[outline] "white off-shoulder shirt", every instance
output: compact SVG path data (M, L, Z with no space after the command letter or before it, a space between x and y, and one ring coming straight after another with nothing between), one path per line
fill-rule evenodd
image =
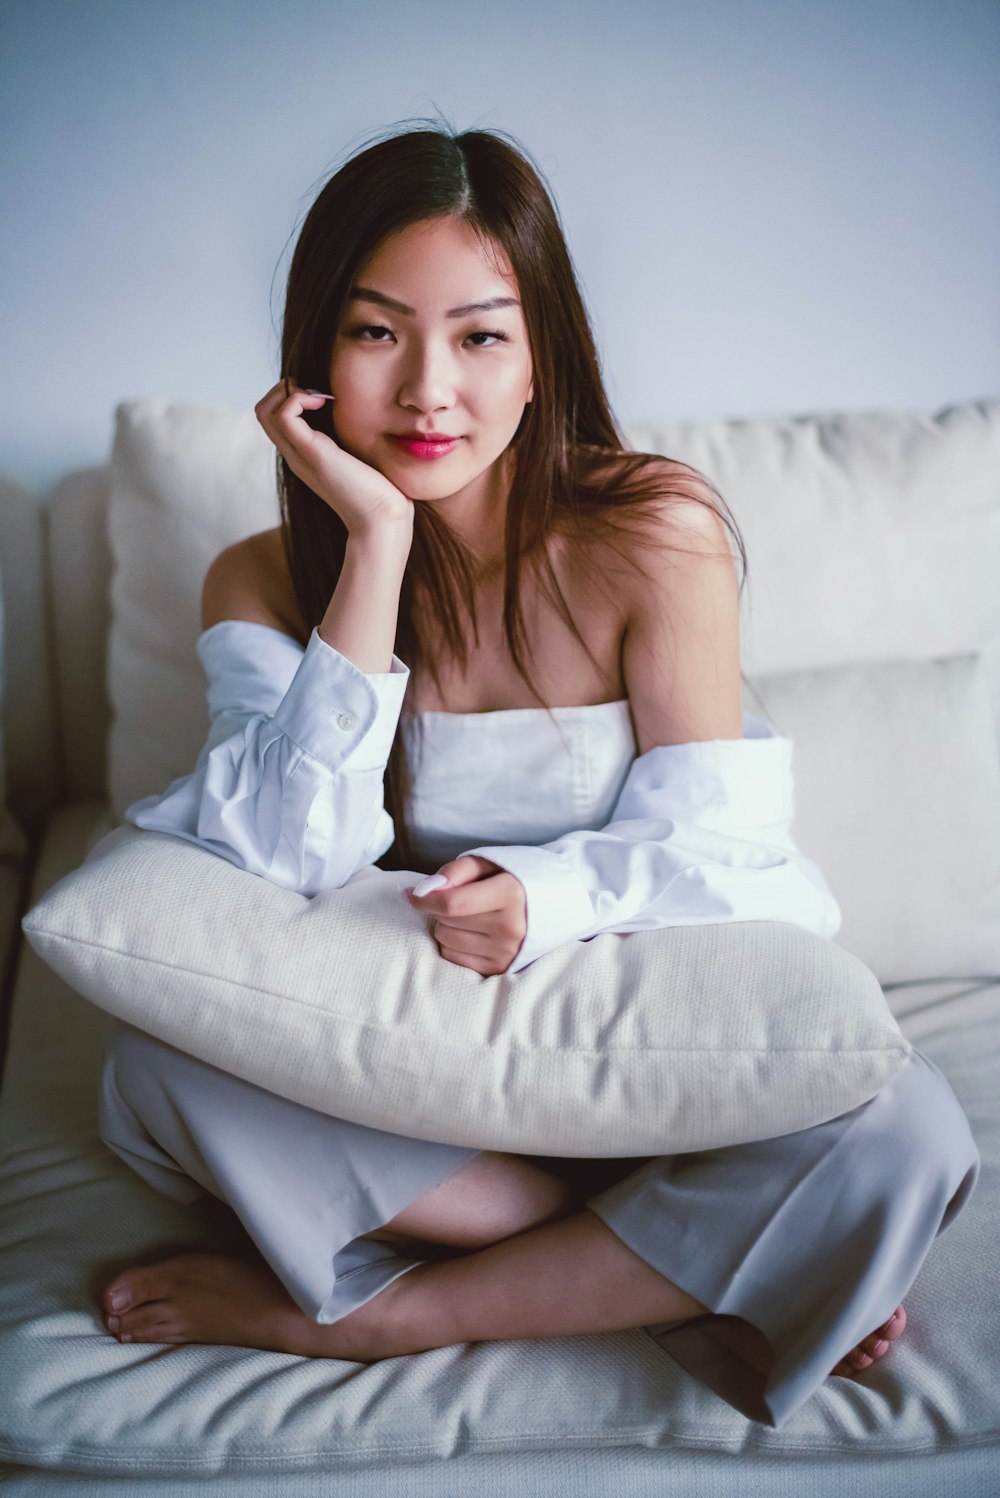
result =
M480 854L516 876L526 894L527 934L507 972L514 973L567 941L669 926L760 920L789 922L831 939L841 927L841 912L818 866L799 851L790 835L794 809L792 743L760 715L744 713L744 738L659 746L637 756L628 700L553 709L554 724L541 707L476 713L401 713L410 670L394 653L387 673L364 673L313 630L305 650L291 637L264 624L226 619L200 634L196 650L208 679L209 735L192 772L126 808L126 821L192 840L246 870L308 896L343 885L357 870L378 860L392 844L396 830L383 802L383 776L397 726L404 737L413 783L413 831L421 860L430 868L468 853Z

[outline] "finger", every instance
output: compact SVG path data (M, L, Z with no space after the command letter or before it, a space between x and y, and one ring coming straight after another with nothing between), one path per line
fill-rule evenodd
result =
M454 940L458 945L465 947L471 942L478 942L481 947L496 946L498 941L504 939L511 934L504 928L492 923L489 918L473 917L466 922L450 918L440 917L432 921L432 932L436 937L443 933L446 939Z
M412 886L410 892L418 898L422 898L440 888L448 887L448 878L444 873L440 872L421 879L416 885Z
M306 410L313 411L319 409L324 403L322 395L315 395L288 381L288 388L284 399L279 401L272 414L272 419L279 424L297 421Z
M287 376L275 384L255 406L255 413L262 425L274 420L283 409L291 403L294 412L300 412L305 409L316 410L327 400L333 400L332 396L298 387Z
M322 396L313 396L293 385L288 396L283 394L280 381L275 392L269 392L256 411L257 419L278 451L293 468L313 459L317 444L328 440L312 429L303 418L305 412L317 410L324 404Z
M454 926L436 920L432 927L432 935L435 940L446 944L458 950L478 956L487 957L492 944L490 935L486 932Z
M466 885L435 890L425 896L414 895L411 890L409 897L416 908L447 918L458 917L462 918L502 911L509 904L503 883L497 884L504 876L494 876Z
M476 957L451 947L440 947L440 954L444 959L477 972L482 976L494 975L495 964L485 959Z
M255 409L259 411L271 412L275 410L298 388L290 377L285 376L275 382L256 405Z
M449 886L456 888L473 883L500 872L499 866L479 855L460 855L458 858L442 865L437 873L445 877Z
M311 457L318 440L324 440L303 418L306 412L319 409L324 402L316 398L306 395L303 391L295 389L270 417L279 439L283 437L286 443L303 458Z
M280 401L285 398L283 384L279 383L271 387L254 406L254 413L259 422L264 425L272 412Z
M271 387L254 407L255 415L258 421L272 441L276 440L275 418L280 407L288 398L286 380L281 380Z
M411 892L421 900L438 889L457 889L474 884L503 871L494 863L478 855L461 855L458 859L445 863L434 873L426 876L411 888Z
M279 408L279 413L284 406L288 406L291 410L300 409L316 410L326 402L335 399L331 395L298 387L292 387L285 401Z
M432 924L442 930L480 936L494 947L514 941L519 943L525 934L526 922L507 906L497 911L481 911L467 917L444 914L433 918Z

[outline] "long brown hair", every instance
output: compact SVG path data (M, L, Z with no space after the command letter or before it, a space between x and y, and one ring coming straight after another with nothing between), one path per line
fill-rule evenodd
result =
M557 533L578 544L580 567L587 568L588 544L600 539L634 567L640 547L622 553L615 543L625 529L641 525L646 544L664 544L662 520L654 537L649 521L652 504L662 517L663 501L698 502L716 511L733 536L742 561L741 595L747 574L746 550L738 528L717 490L700 471L662 455L630 452L608 405L592 330L554 203L528 153L505 132L473 129L461 132L421 127L397 129L362 147L327 180L303 220L289 269L282 331L281 374L303 388L326 389L330 357L349 287L362 263L395 230L436 217L453 217L473 229L487 252L496 244L506 252L518 284L533 363L533 394L511 442L515 458L507 508L503 584L503 631L512 660L541 707L547 708L524 662L530 651L520 604L522 568L526 561L593 662L594 658L573 619L543 543ZM475 600L479 562L429 503L415 506L413 541L401 589L394 650L416 679L426 669L439 685L437 663L443 650L464 668L468 660L468 627L479 645ZM349 530L334 512L278 456L278 485L285 554L307 638L325 614L343 565ZM422 872L409 825L411 778L404 737L397 730L384 779L385 806L395 825L395 841L377 866ZM332 434L328 406L309 419ZM433 649L420 621L435 619ZM606 583L593 568L586 575L597 589Z

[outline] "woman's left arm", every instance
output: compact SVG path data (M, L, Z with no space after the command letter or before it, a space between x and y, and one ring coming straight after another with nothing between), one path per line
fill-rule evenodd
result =
M679 549L643 551L651 581L637 574L623 645L623 666L639 749L608 823L602 829L574 831L539 846L501 845L466 849L514 876L524 888L527 923L525 939L505 971L515 973L563 943L605 932L627 932L672 926L758 920L789 922L831 939L842 926L841 911L818 866L799 851L790 835L794 810L793 741L777 734L765 718L743 713L741 703L738 584L725 526L715 513L696 503L663 511L663 523Z

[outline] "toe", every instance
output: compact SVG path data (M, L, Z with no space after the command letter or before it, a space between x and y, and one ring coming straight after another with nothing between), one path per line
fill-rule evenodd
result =
M872 1366L875 1359L860 1346L856 1346L848 1352L832 1370L834 1374L844 1377L852 1377Z
M104 1290L102 1300L107 1313L119 1315L148 1301L163 1298L165 1287L155 1265L151 1267L131 1269L115 1277Z
M895 1340L903 1334L907 1323L905 1308L901 1304L885 1324L878 1329L881 1335L890 1342Z
M174 1320L174 1308L171 1302L162 1300L149 1302L129 1312L120 1313L116 1316L108 1316L107 1321L109 1330L119 1337L128 1336L135 1340L139 1340L139 1335L153 1328L166 1325Z
M838 1370L849 1364L855 1371L860 1371L886 1355L890 1349L891 1343L900 1337L906 1325L906 1314L904 1308L900 1305L889 1319L860 1342L837 1366Z
M154 1302L129 1316L122 1318L120 1328L117 1334L118 1340L145 1343L163 1343L180 1340L177 1319L171 1315L172 1307L166 1302Z

